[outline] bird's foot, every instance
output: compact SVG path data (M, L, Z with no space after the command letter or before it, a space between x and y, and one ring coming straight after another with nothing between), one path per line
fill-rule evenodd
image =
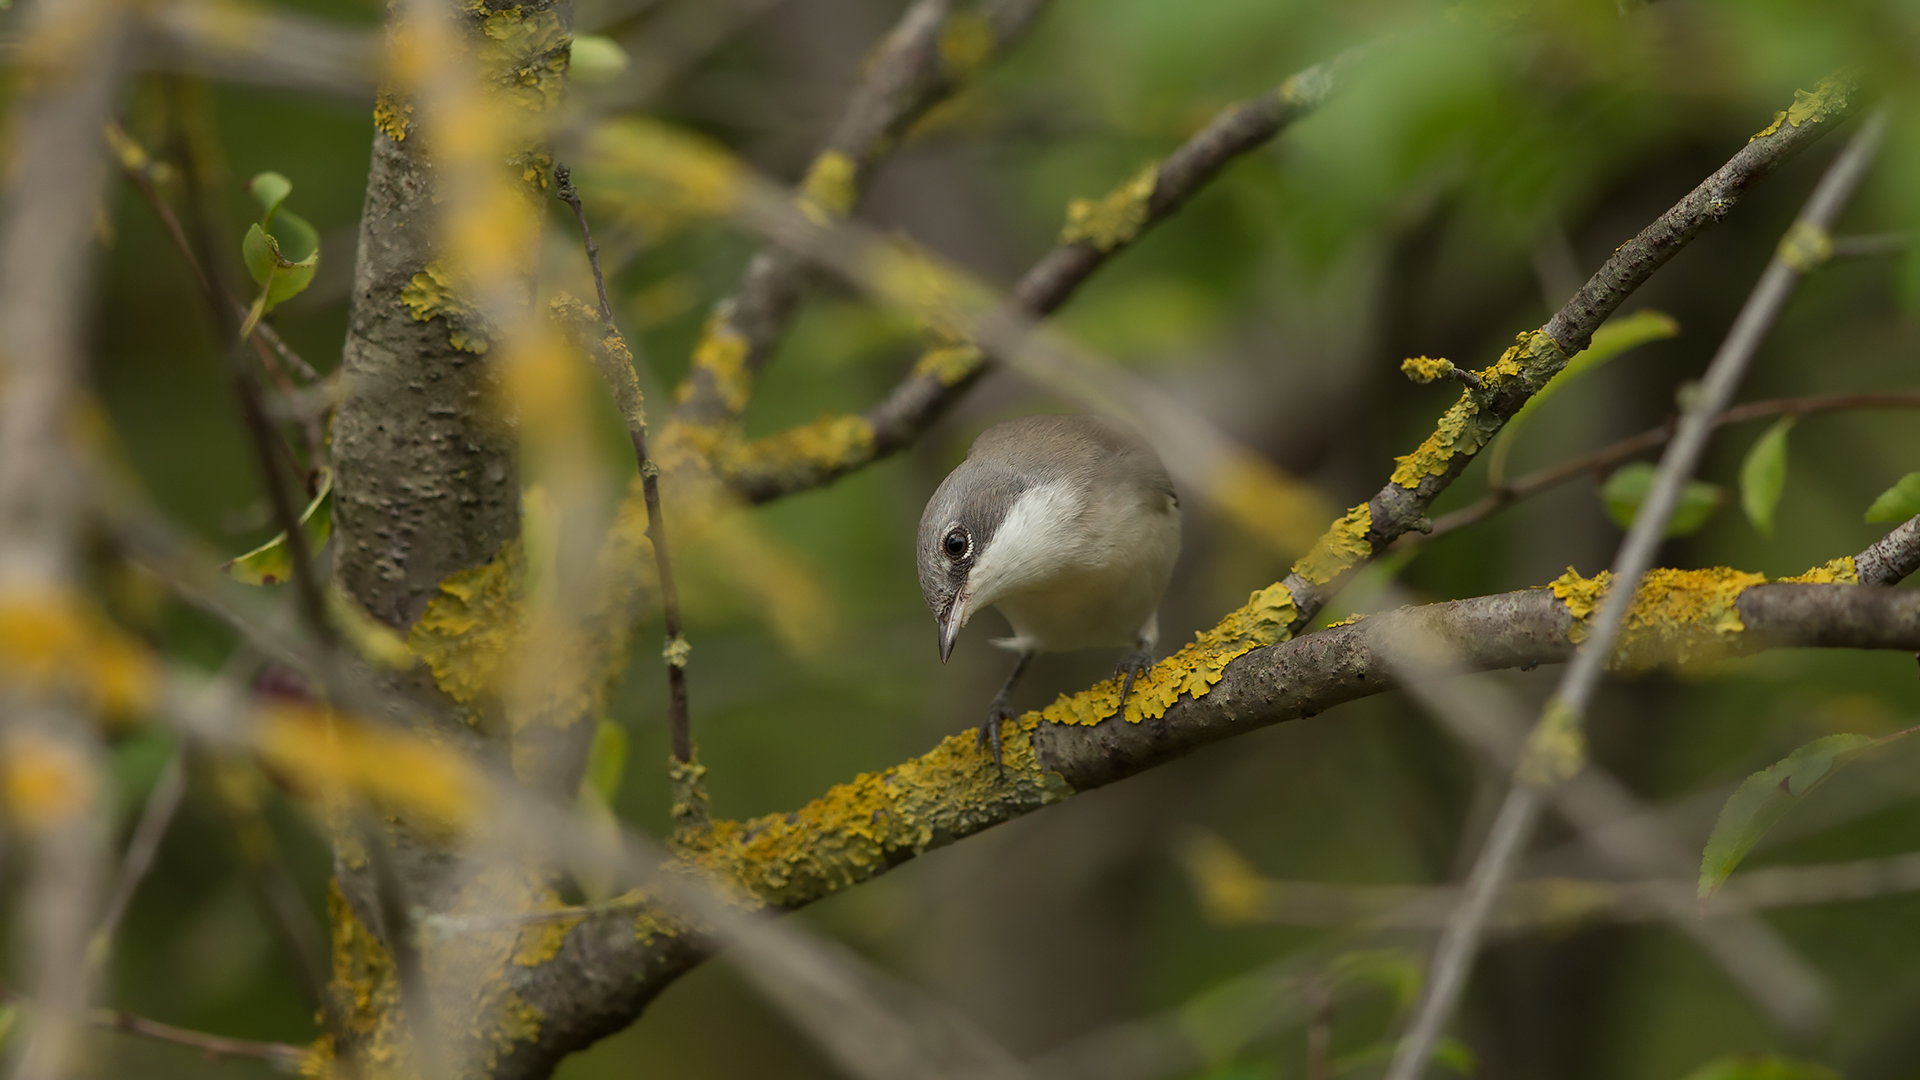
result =
M1127 657L1115 669L1116 676L1124 675L1118 707L1114 716L1124 717L1126 702L1137 676L1151 667L1155 661L1150 648L1143 646Z
M977 738L977 746L983 748L990 747L992 759L998 774L1004 779L1004 768L1002 760L1002 748L1001 727L1004 722L1013 719L1013 713L1005 699L996 698L990 707L988 720L979 730Z

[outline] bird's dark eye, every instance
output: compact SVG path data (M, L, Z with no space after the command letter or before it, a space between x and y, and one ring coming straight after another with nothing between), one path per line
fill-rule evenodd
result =
M950 560L958 561L965 557L969 548L969 539L964 530L957 528L951 531L944 537L943 548L946 555Z

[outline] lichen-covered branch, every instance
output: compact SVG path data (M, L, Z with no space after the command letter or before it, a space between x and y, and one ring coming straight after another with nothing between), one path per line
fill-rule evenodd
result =
M920 117L967 82L1025 32L1047 0L992 0L972 10L952 11L952 0L915 0L874 55L864 77L807 170L799 191L809 212L829 219L850 214L876 167ZM692 431L720 431L738 420L749 399L754 380L773 352L812 276L803 257L770 243L752 258L734 295L721 302L695 350L693 367L678 393L679 399L667 437L677 439Z
M1426 527L1428 508L1519 409L1588 344L1595 330L1648 278L1693 239L1728 215L1747 191L1847 117L1853 84L1845 75L1828 77L1813 93L1798 92L1795 102L1721 167L1636 236L1620 246L1609 260L1543 328L1521 335L1496 363L1476 374L1484 385L1467 389L1416 451L1400 458L1388 484L1367 502L1351 509L1294 568L1284 582L1298 611L1293 630L1304 629L1350 572L1405 534Z
M1469 670L1525 668L1569 659L1607 582L1569 574L1546 588L1405 609L1282 641L1287 613L1271 587L1137 684L1175 695L1128 707L1128 721L1111 719L1119 686L1113 679L1018 719L1020 733L1007 742L1003 778L968 733L952 736L926 755L839 786L799 810L745 821L717 821L699 844L681 850L688 868L706 873L751 903L792 909L859 883L913 857L1084 791L1133 775L1212 743L1397 687L1393 644L1412 628L1445 641ZM1785 583L1728 569L1654 572L1641 589L1615 664L1635 670L1788 646L1920 650L1920 592L1852 585L1855 559L1843 558ZM546 963L514 974L517 993L540 1004L547 1018L532 1040L512 1047L498 1076L541 1076L558 1057L628 1023L652 997L707 954L709 943L650 909L600 912L569 930Z
M1030 269L1012 289L1008 303L1029 318L1050 316L1101 266L1179 208L1233 160L1268 141L1327 100L1341 61L1307 68L1265 94L1224 111L1162 161L1148 167L1101 200L1075 200L1058 245ZM758 503L817 487L907 446L985 373L990 359L975 346L955 342L929 349L884 400L862 414L830 417L722 452L718 465L728 484L743 497Z

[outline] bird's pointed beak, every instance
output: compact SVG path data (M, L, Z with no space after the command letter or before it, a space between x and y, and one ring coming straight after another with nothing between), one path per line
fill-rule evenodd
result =
M955 597L954 602L950 605L944 618L938 620L939 642L939 655L943 664L948 660L966 617L966 608L965 597Z

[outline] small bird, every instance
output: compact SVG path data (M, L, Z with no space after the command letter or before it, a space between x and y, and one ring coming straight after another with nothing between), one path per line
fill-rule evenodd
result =
M1018 654L1013 670L992 703L980 737L1001 767L1000 724L1013 716L1008 704L1015 684L1036 654L1108 646L1133 648L1116 673L1124 672L1121 707L1137 675L1151 664L1158 634L1157 609L1179 552L1181 529L1178 501L1169 476L1154 451L1133 434L1107 421L1086 416L1050 415L1016 419L989 428L974 441L965 460L940 484L924 511L918 534L918 573L924 597L937 622L941 662L949 658L960 630L980 609L995 605L1011 624L1013 636L993 642Z

